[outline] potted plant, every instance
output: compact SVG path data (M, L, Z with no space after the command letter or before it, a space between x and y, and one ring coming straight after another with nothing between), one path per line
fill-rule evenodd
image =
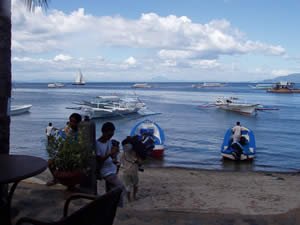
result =
M54 176L58 182L68 187L69 189L80 183L81 179L83 175L88 173L90 169L91 162L93 155L90 144L86 140L84 133L84 129L79 129L78 133L69 135L65 137L63 137L57 133L53 136L51 138L48 145L47 150L51 164L55 169L53 173Z

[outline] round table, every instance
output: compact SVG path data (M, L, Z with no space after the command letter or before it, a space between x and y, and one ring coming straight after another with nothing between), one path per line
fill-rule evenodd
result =
M11 217L10 213L11 203L12 197L18 183L22 180L36 175L42 172L46 169L48 165L47 161L41 158L33 156L23 155L18 155L0 154L0 184L6 184L13 183L8 194L7 201L1 210L0 217L0 224L11 224Z

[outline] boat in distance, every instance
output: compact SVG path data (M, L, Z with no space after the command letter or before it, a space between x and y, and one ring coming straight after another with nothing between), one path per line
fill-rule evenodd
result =
M137 84L134 84L133 83L132 88L151 88L152 86L147 83L135 83Z
M233 144L233 133L231 128L226 131L223 142L221 148L221 155L225 158L231 159L234 160L250 160L254 158L256 153L256 147L254 133L250 129L243 127L242 129L241 140L243 137L245 141L241 147L242 152L241 150L239 157L236 156L236 144Z
M256 111L256 108L262 105L258 104L252 104L244 103L236 101L238 98L231 97L229 98L225 97L221 97L216 99L216 103L215 104L217 108L230 111L246 114L251 114Z
M73 85L85 85L85 82L83 78L83 75L80 69L78 70L80 71L78 71L76 79L74 83L71 84Z
M48 83L48 88L53 88L64 87L64 84L62 83L50 83L49 85Z
M193 87L191 88L203 88L218 87L224 87L224 84L219 83L207 82L202 83L204 84L196 85L195 84L191 86Z
M300 89L298 89L294 88L295 83L283 81L282 81L278 83L277 83L271 88L267 90L267 92L272 93L300 93Z
M32 106L33 105L27 104L29 105L12 105L10 108L10 115L17 115L29 112L29 111Z
M265 89L269 89L272 88L274 84L266 84L268 83L264 84L263 83L261 84L256 84L255 86L251 85L248 86L254 89L263 89L261 90Z

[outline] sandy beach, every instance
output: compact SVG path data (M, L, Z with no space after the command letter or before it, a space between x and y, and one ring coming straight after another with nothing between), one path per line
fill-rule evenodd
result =
M175 168L146 168L143 173L139 173L140 177L139 190L136 201L126 202L124 207L118 209L114 224L221 224L300 224L300 194L300 173L251 172L210 171L206 170ZM48 221L57 221L62 215L64 200L67 194L64 186L58 185L47 187L44 183L51 178L48 170L38 176L21 182L15 192L12 204L14 217L14 221L23 216L28 216ZM98 186L98 193L104 193L104 181L99 181ZM72 206L75 208L85 203L81 202Z

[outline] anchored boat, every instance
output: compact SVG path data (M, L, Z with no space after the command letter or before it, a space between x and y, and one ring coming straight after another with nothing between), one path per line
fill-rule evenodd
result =
M272 88L267 90L267 92L274 93L300 93L300 89L297 89L293 87L295 84L295 83L283 81L280 82L275 84Z
M258 89L263 90L264 89L268 89L272 88L274 84L269 84L265 83L267 84L257 84L254 86L250 85L248 86L254 89Z
M165 138L163 130L160 128L158 124L150 120L144 120L136 125L132 130L130 134L130 136L138 135L142 137L145 137L150 136L154 138L154 149L152 153L151 152L151 156L156 157L162 157L164 152L164 146Z
M220 108L220 109L232 111L247 114L252 114L260 104L249 104L235 101L239 98L229 97L231 98L221 97L223 98L218 98L216 101L216 107Z
M29 111L32 106L33 105L28 104L30 105L12 105L10 109L10 115L17 115L29 112Z
M133 84L132 87L133 88L151 88L152 86L150 84L146 83L135 83L137 84Z
M250 129L246 128L243 127L242 132L241 138L245 139L244 145L238 144L240 145L242 150L241 154L238 159L237 158L235 152L236 154L236 148L234 144L233 146L233 136L232 129L228 129L224 137L223 143L221 149L221 154L224 158L233 159L231 160L247 160L252 159L255 157L256 151L256 147L254 134Z

